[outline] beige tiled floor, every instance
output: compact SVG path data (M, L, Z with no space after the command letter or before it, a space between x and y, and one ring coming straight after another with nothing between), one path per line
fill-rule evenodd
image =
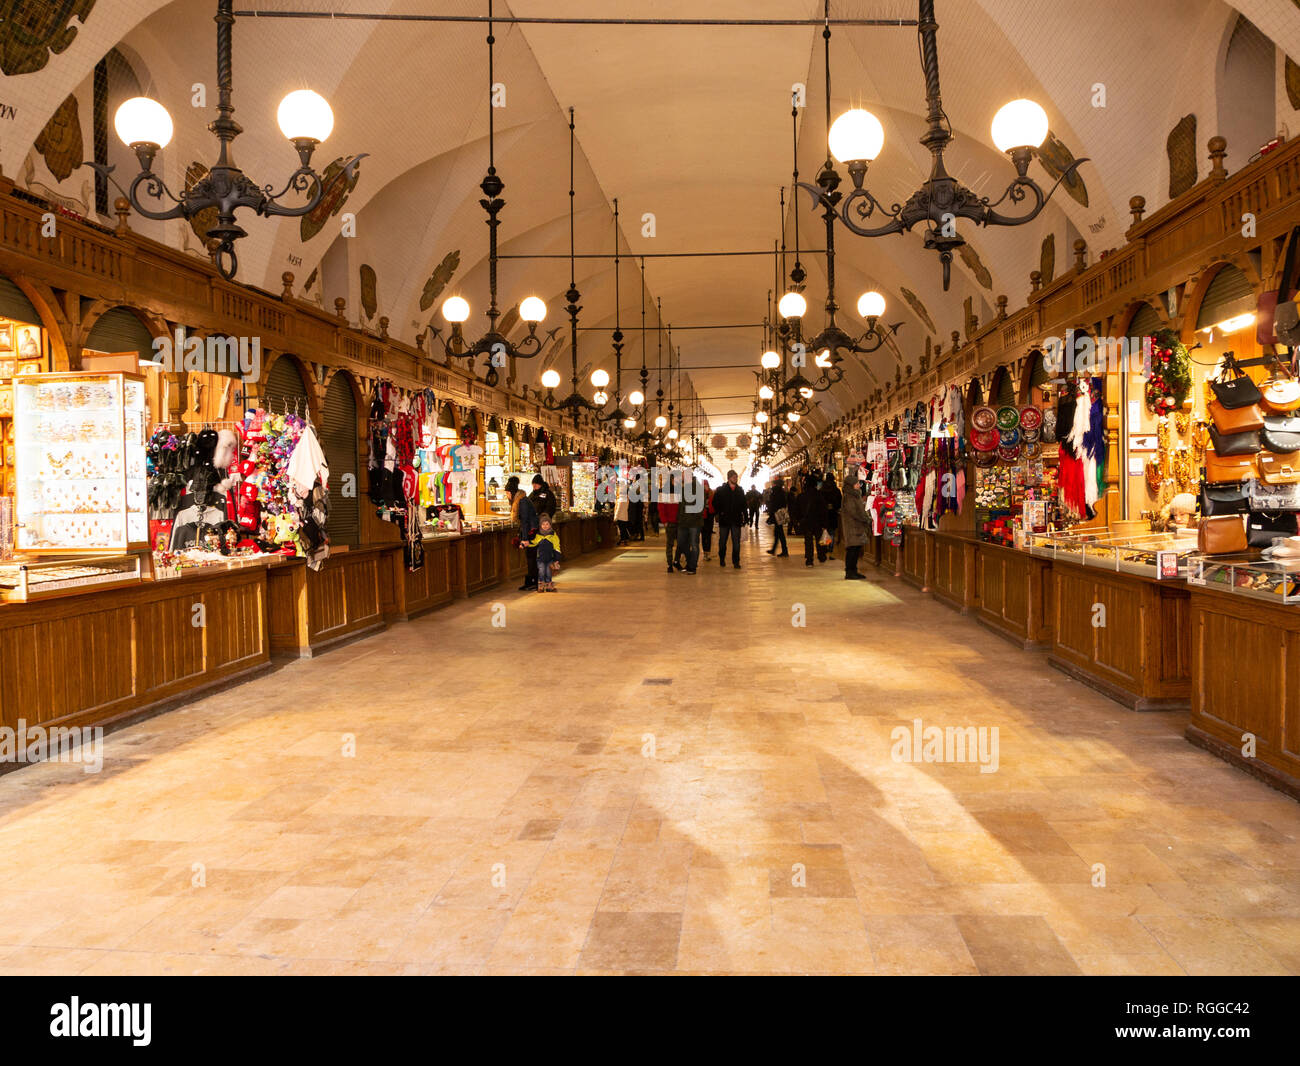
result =
M698 576L665 575L658 541L563 572L558 595L489 594L109 736L101 775L45 764L0 777L0 973L398 973L839 972L897 974L1300 973L1300 806L1185 742L1182 715L1130 713L891 578L847 584L834 563L812 570L746 546L741 573L704 563ZM926 725L998 728L1001 767L986 775L974 764L893 762L890 730L920 717ZM507 604L505 628L492 626L495 602Z

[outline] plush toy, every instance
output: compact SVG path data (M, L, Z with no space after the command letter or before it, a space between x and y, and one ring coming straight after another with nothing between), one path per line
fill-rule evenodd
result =
M266 522L267 533L270 540L279 545L286 554L301 554L301 545L298 533L298 520L295 514L290 512L277 514L268 518Z

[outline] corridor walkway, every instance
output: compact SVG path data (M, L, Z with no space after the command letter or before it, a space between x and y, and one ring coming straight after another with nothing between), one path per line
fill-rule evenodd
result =
M0 973L523 973L678 972L942 974L1300 973L1300 806L1186 743L1183 714L1133 714L871 567L872 582L843 582L840 559L813 570L746 545L740 572L701 562L699 575L665 574L661 540L563 571L555 596L499 590L108 736L102 773L42 764L0 777ZM914 723L988 730L980 761L912 762Z

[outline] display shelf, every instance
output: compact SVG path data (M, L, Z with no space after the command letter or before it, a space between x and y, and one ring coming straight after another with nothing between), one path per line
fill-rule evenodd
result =
M1300 606L1300 560L1284 562L1255 559L1194 555L1188 562L1187 580L1189 585L1202 586L1226 593L1254 598L1278 605Z
M16 456L15 547L18 552L36 555L135 550L147 546L147 475L145 457L146 398L142 378L115 371L103 374L28 374L14 382Z
M1197 553L1197 538L1195 532L1123 535L1098 531L1094 532L1025 534L1025 546L1030 553L1037 556L1151 578L1162 577L1159 566L1161 554L1174 552L1178 572L1163 574L1164 578L1186 578L1190 561Z

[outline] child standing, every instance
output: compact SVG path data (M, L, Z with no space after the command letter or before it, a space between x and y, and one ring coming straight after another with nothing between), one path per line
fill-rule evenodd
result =
M555 592L556 588L552 578L553 570L558 569L558 563L562 558L558 533L554 529L550 515L544 513L539 516L539 529L530 541L522 543L522 547L537 549L538 582L537 588L539 592Z

